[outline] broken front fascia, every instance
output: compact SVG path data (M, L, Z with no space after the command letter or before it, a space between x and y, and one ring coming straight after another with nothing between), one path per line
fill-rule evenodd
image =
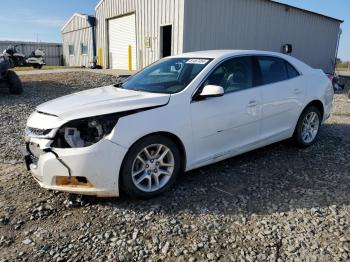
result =
M121 161L115 160L123 159L128 149L112 142L106 138L91 146L80 148L52 148L52 152L48 152L41 155L38 159L37 165L30 165L31 172L41 187L48 189L68 192L76 194L92 195L101 197L108 196L119 196L118 181L118 170L120 170ZM71 178L67 169L56 157L53 152L57 154L62 161L71 169Z
M98 142L106 136L110 134L116 125L120 117L120 113L114 113L116 114L111 114L86 118L82 119L73 120L63 125L56 133L52 147L57 148L76 148L87 147L92 145Z
M52 153L56 158L67 170L70 178L72 177L72 173L71 169L53 149L54 148L78 148L90 146L98 142L106 136L111 133L119 118L119 114L110 114L107 115L92 117L70 121L59 128L53 129L38 129L27 127L25 133L26 137L27 149L32 156L38 158L45 153ZM30 169L30 159L25 161L28 163L27 168Z
M53 139L58 129L53 129L48 132L45 134L42 133L38 134L40 132L33 132L33 129L27 127L25 131L26 150L31 156L36 158L39 159L39 157L43 154L47 153L51 153L55 155L56 159L65 167L66 167L70 178L71 176L71 170L67 164L59 157L57 153L52 150L51 146L54 140ZM26 157L27 169L30 170L30 165L34 163L33 162L29 156L24 156Z
M58 116L35 112L31 116L28 120L28 127L26 132L28 136L26 139L27 143L33 145L30 147L39 148L35 152L39 155L35 160L35 164L29 165L31 172L41 187L48 189L68 192L78 194L92 195L101 197L110 196L119 196L119 172L122 162L126 154L128 149L123 146L111 141L108 137L113 135L113 129L117 132L116 125L119 119L128 115L134 114L163 106L159 105L129 111L65 121Z
M117 159L121 159L125 156L127 149L112 142L107 138L100 141L88 147L74 148L56 148L52 147L53 139L28 137L27 139L27 149L31 148L31 155L36 155L35 159L28 166L33 176L40 186L47 189L63 191L78 194L83 194L103 197L108 196L119 196L118 185L118 177L115 172L120 168L120 161L114 161Z

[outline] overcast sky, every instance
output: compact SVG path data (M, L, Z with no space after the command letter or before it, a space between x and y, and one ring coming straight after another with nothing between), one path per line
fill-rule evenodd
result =
M0 40L44 41L49 42L61 42L61 35L60 31L65 22L70 18L73 13L77 12L89 14L94 14L94 8L99 1L97 0L10 0L12 1L2 2L0 16ZM280 0L279 2L289 3L288 4L307 9L344 20L346 21L341 25L343 33L341 39L339 51L339 57L344 60L350 60L350 0Z

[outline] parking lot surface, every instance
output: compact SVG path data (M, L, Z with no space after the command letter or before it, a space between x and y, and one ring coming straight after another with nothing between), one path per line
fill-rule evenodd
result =
M18 148L23 142L23 132L27 118L38 104L63 95L116 82L116 77L85 72L67 72L59 74L21 75L25 93L19 97L2 92L0 98L0 261L162 261L350 261L350 101L344 92L335 95L334 114L323 126L319 140L314 146L304 150L298 149L288 140L206 167L184 174L173 189L159 197L148 201L133 200L123 196L117 199L82 198L70 202L67 194L48 191L40 188L25 169ZM350 81L346 80L349 87Z
M21 76L39 75L48 74L73 73L71 72L95 73L97 74L112 75L116 76L121 75L130 75L134 73L134 71L131 72L126 70L105 69L97 69L77 68L64 68L62 69L42 70L36 69L38 70L21 71L17 71L16 73Z

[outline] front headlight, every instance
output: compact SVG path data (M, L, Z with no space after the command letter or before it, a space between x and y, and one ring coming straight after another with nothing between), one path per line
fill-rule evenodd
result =
M92 117L81 119L73 120L63 125L58 131L54 140L52 146L58 148L76 148L87 147L92 145L98 142L106 136L110 134L116 125L121 114L110 114L106 115Z

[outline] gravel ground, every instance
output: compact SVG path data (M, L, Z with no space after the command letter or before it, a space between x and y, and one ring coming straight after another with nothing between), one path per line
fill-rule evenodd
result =
M40 188L25 169L16 148L22 143L22 133L26 119L35 106L47 100L84 89L116 82L115 77L84 73L69 73L35 76L22 76L25 94L17 97L3 92L0 96L0 261L171 261L350 261L350 102L344 91L336 95L334 114L323 127L319 142L306 150L297 149L290 141L278 143L183 175L175 188L155 199L146 201L132 200L124 196L117 199L80 198L70 202L67 194L47 191Z

